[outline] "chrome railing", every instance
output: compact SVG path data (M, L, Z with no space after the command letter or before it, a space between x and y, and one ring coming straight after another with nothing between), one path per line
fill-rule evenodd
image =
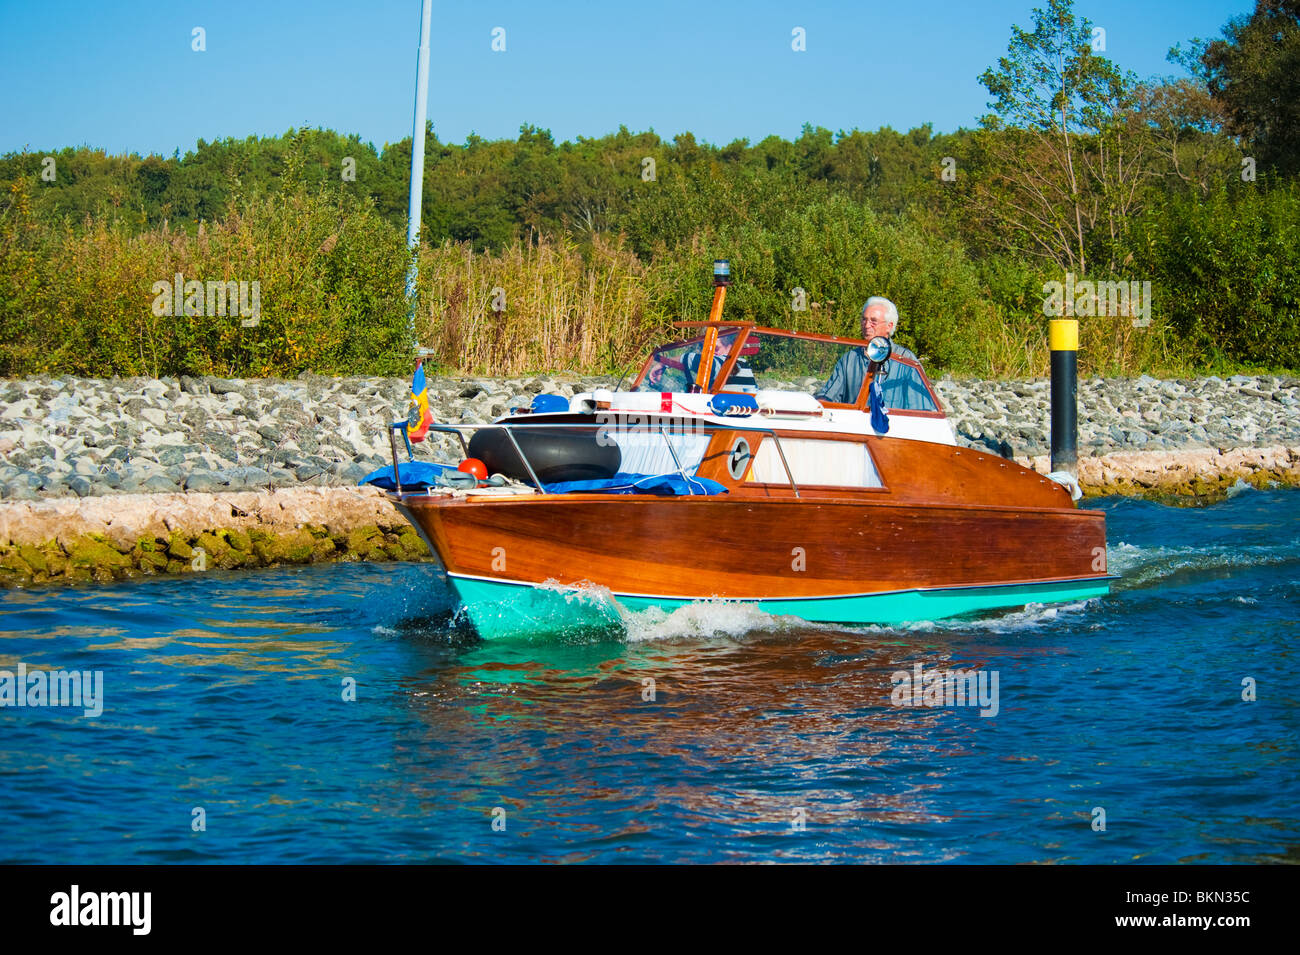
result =
M431 424L428 433L437 432L457 436L466 458L470 455L464 432L491 429L504 430L538 492L544 495L549 494L513 432L518 429L597 431L611 427L608 423L574 423L518 422L512 423L456 424ZM764 434L773 439L790 487L797 499L801 496L790 467L779 436L774 429L710 422L692 421L692 427L707 431L723 431ZM396 432L406 430L407 422L395 422L388 426L397 495L402 496ZM687 483L688 491L692 479L686 472L666 430L661 421L656 430L663 438L678 472ZM624 433L655 433L650 423L625 428ZM643 416L645 412L628 412L627 415Z

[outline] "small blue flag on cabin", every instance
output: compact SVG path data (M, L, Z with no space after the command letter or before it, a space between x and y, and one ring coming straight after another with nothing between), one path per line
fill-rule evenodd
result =
M888 416L884 406L883 394L878 380L873 378L869 392L869 403L872 428L879 433L887 433L890 426Z

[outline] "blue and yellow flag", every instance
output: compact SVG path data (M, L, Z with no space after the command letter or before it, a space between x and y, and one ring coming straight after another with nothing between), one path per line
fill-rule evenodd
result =
M417 364L411 387L411 403L417 410L417 424L409 433L411 440L419 442L424 439L432 422L432 417L429 407L426 379L422 363Z

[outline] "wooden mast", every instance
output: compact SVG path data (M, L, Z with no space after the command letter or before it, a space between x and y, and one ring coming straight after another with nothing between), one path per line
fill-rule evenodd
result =
M699 365L694 385L701 393L709 390L718 334L718 326L725 301L727 287L730 283L729 260L714 260L714 295L709 317L710 324L705 333Z

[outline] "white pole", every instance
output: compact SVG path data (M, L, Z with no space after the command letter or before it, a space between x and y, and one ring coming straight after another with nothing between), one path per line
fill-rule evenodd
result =
M408 300L408 328L413 340L415 336L416 291L418 272L418 245L421 222L421 215L427 99L429 52L429 42L432 0L422 0L421 30L417 61L416 93L412 145L408 219L408 247L412 249L414 254L407 276L406 293Z

